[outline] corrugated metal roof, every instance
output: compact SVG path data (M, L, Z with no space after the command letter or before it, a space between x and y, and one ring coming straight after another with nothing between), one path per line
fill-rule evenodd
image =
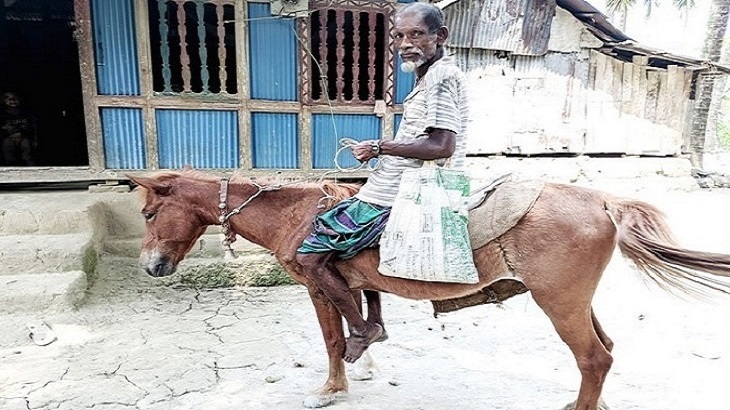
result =
M445 6L446 24L451 30L449 45L453 47L490 49L495 50L502 50L521 55L542 55L547 52L551 25L556 5L556 0L461 0Z
M623 33L611 24L603 14L593 6L587 2L582 0L557 0L557 5L569 12L586 26L590 32L602 41L610 43L616 43L631 40L627 35Z
M556 5L571 13L578 20L597 38L604 43L604 47L600 48L600 52L625 61L632 61L633 56L648 56L650 66L665 68L669 65L688 66L698 70L714 70L730 75L730 67L705 60L686 57L643 46L637 43L610 23L605 15L585 0L443 0L443 8L446 14L446 24L451 29L450 45L457 47L506 51L518 55L544 55L547 51L551 23Z

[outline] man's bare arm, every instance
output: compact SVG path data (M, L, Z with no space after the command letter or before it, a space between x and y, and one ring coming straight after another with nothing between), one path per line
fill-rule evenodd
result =
M373 149L374 141L365 141L358 144L353 147L353 153L356 159L362 162L367 161L379 155L388 155L427 160L432 160L451 157L455 150L456 140L456 136L454 132L446 129L434 128L429 131L428 138L394 141L384 141L380 142L380 148L379 152Z

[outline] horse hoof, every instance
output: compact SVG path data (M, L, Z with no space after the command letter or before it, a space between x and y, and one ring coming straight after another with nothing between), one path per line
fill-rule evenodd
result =
M370 380L374 378L377 366L369 352L366 350L362 357L354 365L348 377L352 380L361 381Z
M575 402L572 402L563 407L561 410L575 410Z
M333 403L339 398L345 397L347 395L343 393L338 393L320 394L314 393L305 397L303 401L304 407L309 408L320 408L328 406Z
M364 381L373 379L374 375L373 370L361 368L357 368L352 370L349 376L350 379L356 381Z
M598 410L610 410L609 407L603 399L600 399L599 403L598 404ZM575 410L576 402L572 402L567 405L560 410Z

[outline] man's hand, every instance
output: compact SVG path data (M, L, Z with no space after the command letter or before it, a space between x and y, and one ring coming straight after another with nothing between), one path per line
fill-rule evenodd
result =
M380 153L379 145L377 140L369 140L360 142L352 147L353 154L356 159L362 163L368 161L373 158L376 158Z

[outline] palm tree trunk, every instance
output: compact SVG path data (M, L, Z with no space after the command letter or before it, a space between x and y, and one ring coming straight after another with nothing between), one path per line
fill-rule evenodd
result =
M705 143L705 135L708 119L708 114L712 99L714 83L717 73L710 71L704 71L698 75L696 86L695 105L692 120L690 136L690 157L693 166L702 168ZM711 6L707 32L703 49L703 58L713 62L718 62L720 58L724 37L730 14L730 0L713 0Z
M723 75L716 79L713 87L712 100L709 109L707 127L705 135L704 153L717 151L719 148L719 140L717 132L718 124L722 119L721 112L722 101L726 91L727 81L727 76ZM730 50L728 44L724 44L722 55L720 63L724 65L730 64Z

